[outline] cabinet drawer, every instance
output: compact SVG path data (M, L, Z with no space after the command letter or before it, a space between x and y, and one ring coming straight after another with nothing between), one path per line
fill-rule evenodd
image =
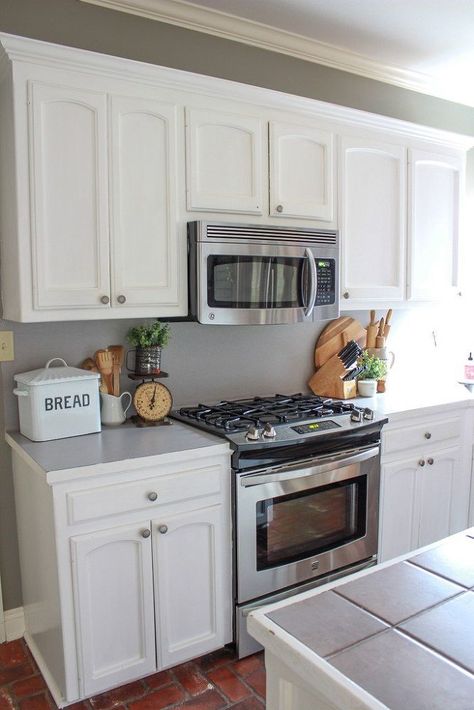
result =
M461 436L461 424L459 416L451 419L439 420L430 420L412 425L405 426L395 429L386 429L383 433L383 454L387 454L412 448L424 447L450 440Z
M222 468L218 465L149 478L126 484L114 484L83 491L76 491L66 494L68 524L73 524L109 515L118 514L143 509L156 510L160 505L207 496L219 493L221 486L220 479Z

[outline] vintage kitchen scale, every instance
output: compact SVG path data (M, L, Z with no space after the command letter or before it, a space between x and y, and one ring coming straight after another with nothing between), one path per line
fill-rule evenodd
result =
M167 418L172 406L173 402L171 393L165 385L156 380L168 377L168 373L161 371L159 373L147 375L128 374L129 379L142 382L137 387L133 395L133 404L138 414L131 417L131 421L139 427L169 425L173 423Z

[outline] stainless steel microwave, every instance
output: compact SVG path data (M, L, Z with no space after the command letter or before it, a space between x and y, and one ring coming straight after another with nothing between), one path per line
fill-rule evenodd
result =
M339 236L337 231L304 228L192 221L188 223L190 308L191 316L205 324L234 325L285 324L339 317Z

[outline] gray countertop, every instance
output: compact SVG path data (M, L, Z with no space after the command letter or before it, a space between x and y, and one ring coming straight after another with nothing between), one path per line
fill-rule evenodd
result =
M376 567L351 581L339 581L327 591L308 593L301 600L296 597L290 602L279 604L276 610L263 611L267 619L303 644L311 651L391 710L418 710L439 709L473 710L474 706L474 527L402 559Z
M103 432L43 442L34 442L17 432L9 432L6 436L7 441L15 451L27 458L46 473L71 473L75 469L93 469L94 472L112 470L117 463L131 463L131 468L140 465L152 464L157 457L212 448L209 453L229 452L229 446L224 440L173 420L170 425L153 427L139 428L130 423L111 428L103 427ZM140 459L149 459L142 463ZM49 480L53 480L55 476L50 476Z

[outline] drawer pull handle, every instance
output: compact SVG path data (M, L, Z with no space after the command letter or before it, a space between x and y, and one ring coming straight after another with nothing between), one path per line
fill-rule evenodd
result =
M157 492L153 491L147 494L149 495L147 496L150 501L152 501L152 502L157 500L158 496Z
M151 532L149 529L145 529L141 531L141 536L146 539L147 538L149 538L151 534Z
M282 213L283 211L283 205L280 204L276 206L276 210L278 213Z
M159 525L158 527L158 531L162 534L166 534L168 530L168 526L166 525Z
M117 298L118 303L120 304L124 304L126 301L126 297L123 295L119 295Z
M426 432L424 435L424 436L426 439L430 439L432 436L433 435L429 432Z
M343 293L343 297L346 299L349 299L350 295L348 291L346 291Z
M434 461L434 459L432 458L428 458L427 461L429 465L433 465Z
M107 295L103 295L100 299L102 304L107 305L109 303L110 299Z
M425 465L425 460L421 459L420 461L419 459L418 465L422 467L426 466Z

